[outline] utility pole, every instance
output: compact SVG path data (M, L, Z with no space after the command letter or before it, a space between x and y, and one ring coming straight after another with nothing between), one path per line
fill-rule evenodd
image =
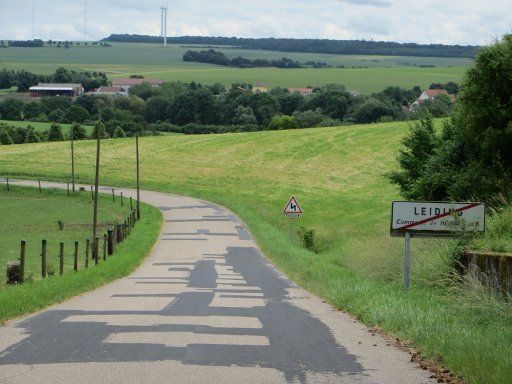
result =
M71 126L71 131L70 135L71 139L71 169L72 187L72 191L75 192L75 173L74 154L74 131L75 127L73 126Z
M140 220L141 215L140 212L140 171L139 150L139 134L137 134L136 137L136 168L137 188L137 201L136 205L137 215L137 220Z
M101 122L97 122L96 125L97 147L96 160L95 181L95 185L93 221L93 259L98 257L97 225L98 217L98 202L99 182L100 160L100 152L101 132L103 127Z

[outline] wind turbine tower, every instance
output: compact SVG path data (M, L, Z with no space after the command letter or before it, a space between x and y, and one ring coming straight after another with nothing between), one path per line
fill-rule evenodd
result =
M165 38L164 39L164 45L166 48L167 44L167 17L168 7L166 6L160 8L161 12L161 37Z

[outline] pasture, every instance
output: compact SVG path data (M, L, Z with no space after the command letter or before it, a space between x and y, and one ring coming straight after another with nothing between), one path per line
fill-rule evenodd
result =
M40 278L41 264L41 241L45 238L48 242L48 264L50 269L58 274L59 256L59 243L64 241L66 254L65 263L66 272L74 268L72 259L74 242L79 241L80 250L79 265L83 268L84 258L85 240L92 237L92 199L89 191L72 194L68 197L66 191L58 190L47 190L43 189L41 193L36 189L11 186L11 190L7 191L4 182L0 187L0 209L2 220L0 224L1 239L0 246L0 265L5 266L8 261L18 260L21 240L27 241L26 258L26 277L36 280ZM100 198L98 223L102 236L109 224L123 221L130 212L129 203L122 208L119 201L113 202L110 196L102 194ZM5 276L1 276L0 290L5 286ZM58 221L64 222L64 228L60 230Z
M8 69L24 69L35 73L48 74L54 72L57 67L62 66L79 71L104 71L110 78L127 76L135 74L143 75L148 78L160 78L167 81L193 81L209 84L219 82L228 86L236 82L253 83L257 81L267 82L271 87L296 87L315 86L330 83L341 83L349 89L365 94L380 91L387 86L394 85L410 88L416 85L426 87L434 82L460 81L467 66L471 65L471 59L344 55L296 53L220 48L230 58L240 56L252 59L258 58L277 59L285 56L303 63L307 61L323 62L335 66L342 65L346 68L330 68L320 69L306 68L298 69L252 68L248 69L230 68L198 63L182 62L182 55L189 49L201 50L206 49L200 46L196 48L171 45L166 48L154 44L112 43L112 47L89 46L81 45L68 49L52 47L36 48L11 48L2 50L1 64ZM426 68L416 67L420 65L432 65L436 67Z
M141 137L142 188L200 197L227 206L243 218L267 256L292 279L337 307L352 313L369 325L374 325L420 349L423 356L437 360L471 383L507 383L510 377L510 361L512 332L510 311L469 290L456 294L448 286L454 241L446 240L413 240L412 290L406 293L402 288L403 240L389 238L389 214L392 200L399 198L396 188L388 183L385 174L396 167L395 159L402 139L409 129L407 123L394 123L284 131L215 135ZM66 142L0 146L0 174L66 180L69 172ZM133 153L133 139L105 140L102 146L102 180L110 185L131 186L134 171L125 166L125 159ZM295 246L289 243L289 223L280 212L291 194L296 196L305 214L298 222L297 237L305 230L314 230L313 244L308 251L299 240ZM80 180L90 182L93 177L94 141L83 141L76 144L77 172Z

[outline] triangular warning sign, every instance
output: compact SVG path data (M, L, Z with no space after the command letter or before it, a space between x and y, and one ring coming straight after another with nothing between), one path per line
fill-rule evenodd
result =
M284 214L302 214L302 211L296 199L292 196L291 198L285 207L283 211Z

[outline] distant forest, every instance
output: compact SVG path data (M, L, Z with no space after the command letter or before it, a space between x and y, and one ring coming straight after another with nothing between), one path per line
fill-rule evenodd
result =
M187 62L196 62L205 63L242 68L267 67L288 68L301 68L302 66L300 63L285 57L278 60L271 60L261 59L251 60L246 58L238 57L230 60L224 53L211 49L209 50L200 52L189 50L183 56L183 60Z
M214 46L230 46L245 49L257 49L273 51L313 53L340 54L379 55L432 57L473 58L479 46L468 46L433 44L426 45L413 43L403 43L357 40L297 39L269 38L261 38L257 39L247 38L225 37L181 36L181 37L168 37L169 44L196 44ZM114 42L161 43L163 43L163 37L145 35L113 34L102 41Z

